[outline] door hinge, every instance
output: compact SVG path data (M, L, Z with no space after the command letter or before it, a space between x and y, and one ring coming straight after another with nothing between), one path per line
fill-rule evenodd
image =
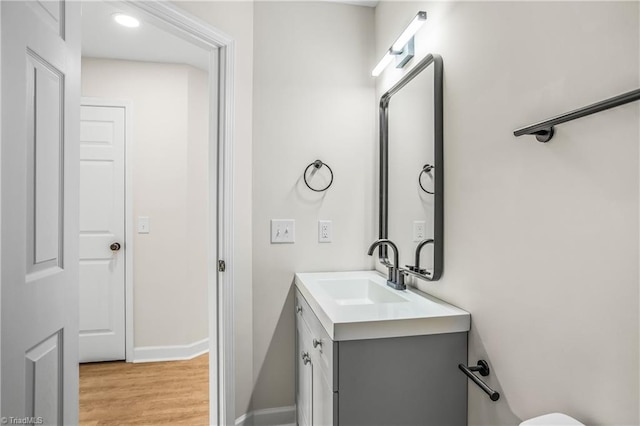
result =
M218 271L220 272L224 272L226 268L226 264L224 260L218 260Z

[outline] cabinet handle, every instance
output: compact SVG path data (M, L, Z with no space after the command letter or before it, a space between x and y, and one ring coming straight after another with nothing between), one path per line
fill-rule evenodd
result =
M322 347L323 341L322 343L322 339L315 339L314 337L313 342L313 347L316 348L319 346Z
M311 362L310 356L309 356L308 352L302 352L301 355L301 357L303 361L304 365L306 365Z
M302 307L301 306L297 306L296 308L296 312L299 313L303 312L302 311Z

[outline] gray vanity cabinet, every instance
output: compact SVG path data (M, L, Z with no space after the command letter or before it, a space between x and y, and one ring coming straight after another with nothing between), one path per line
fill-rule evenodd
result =
M467 424L467 377L458 370L457 364L467 362L467 332L362 340L332 341L303 296L296 289L296 398L297 422L298 426L411 425L459 426Z

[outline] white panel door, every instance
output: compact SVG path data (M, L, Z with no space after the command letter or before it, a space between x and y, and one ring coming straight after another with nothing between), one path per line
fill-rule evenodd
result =
M125 206L125 109L121 107L91 106L84 104L81 108L80 146L80 335L80 362L89 362L125 359Z
M78 214L80 43L80 2L48 1L0 2L2 103L1 136L1 239L1 286L1 342L0 346L1 404L0 414L7 423L73 424L78 424Z

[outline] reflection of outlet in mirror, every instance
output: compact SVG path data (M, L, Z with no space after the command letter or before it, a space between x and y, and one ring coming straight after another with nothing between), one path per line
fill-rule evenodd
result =
M331 242L332 230L332 222L329 220L318 220L318 242L323 243L327 243Z
M426 222L424 221L414 221L413 224L413 241L415 242L419 242L426 238L425 235Z
M271 219L271 244L290 243L295 243L295 220L291 219Z
M141 234L148 234L150 231L150 226L149 217L138 216L138 233Z

